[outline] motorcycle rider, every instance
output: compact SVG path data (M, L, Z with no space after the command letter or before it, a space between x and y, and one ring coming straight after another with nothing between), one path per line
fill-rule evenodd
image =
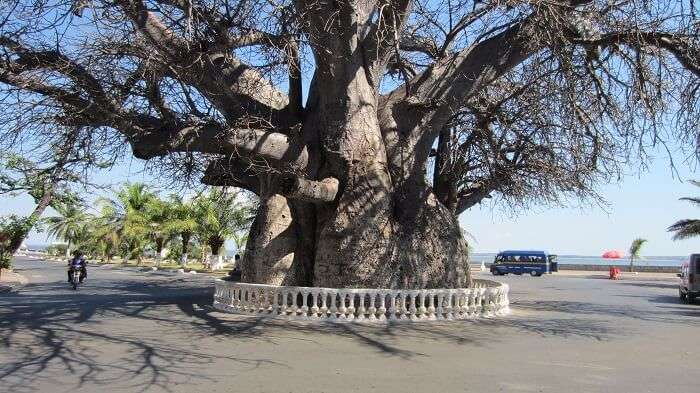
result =
M87 261L84 257L83 253L79 250L75 250L73 254L73 258L70 259L68 263L68 282L70 282L72 273L76 267L80 269L79 281L81 284L86 277L87 279L87 271L86 269Z

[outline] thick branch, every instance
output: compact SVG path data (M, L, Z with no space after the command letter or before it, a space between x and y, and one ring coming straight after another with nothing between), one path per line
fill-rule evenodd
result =
M205 184L215 186L233 186L246 189L260 196L260 181L254 170L252 165L249 160L233 157L216 160L210 163L207 168L201 181Z
M325 203L334 201L338 191L339 183L337 179L331 177L318 181L310 180L299 177L286 177L281 184L281 193L288 198L293 199L316 203Z
M227 50L201 51L197 49L197 45L188 45L187 41L168 28L153 12L148 11L140 0L117 0L118 3L139 31L147 40L146 47L135 51L138 56L147 60L153 60L152 51L156 51L164 57L162 67L172 73L175 78L186 82L195 87L232 123L246 117L256 117L270 121L279 128L286 128L295 123L297 119L291 119L286 110L289 102L289 98L256 70L243 63Z
M462 213L468 209L479 203L484 199L491 198L490 194L495 190L495 187L490 187L484 185L470 190L470 192L461 196L457 203L456 214L458 215Z
M129 139L136 157L146 159L165 155L172 152L198 152L202 153L244 156L269 162L271 166L279 167L283 166L297 169L305 167L308 161L308 155L306 149L291 143L286 135L262 130L250 129L241 129L229 130L216 123L189 124L170 128L165 125L158 124L158 119L141 117L138 121L143 125L148 125L146 129L130 133L122 131Z
M0 62L0 82L50 98L61 104L68 106L79 113L87 109L92 106L91 102L83 98L76 92L70 91L65 89L47 85L37 78L25 76L12 72L12 66L6 63Z
M498 34L470 48L436 62L429 68L389 94L381 97L379 114L382 131L387 148L392 176L399 185L405 182L424 182L425 163L437 135L468 97L474 94L527 58L536 48L531 47L524 32L530 27L532 16L527 21L517 24Z
M399 48L403 51L414 52L420 52L432 58L436 58L438 55L438 51L439 49L436 42L431 38L426 37L410 36L403 36L400 40Z
M652 46L666 50L672 54L681 65L692 72L697 76L700 76L700 51L692 47L688 42L689 37L681 36L669 33L657 32L648 32L631 31L627 32L616 32L607 34L591 39L573 38L572 42L581 44L603 46L609 46L617 44L623 44L636 47L639 46Z

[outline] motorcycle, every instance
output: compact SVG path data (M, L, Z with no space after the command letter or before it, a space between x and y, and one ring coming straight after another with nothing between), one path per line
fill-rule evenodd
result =
M77 290L78 285L82 283L80 279L81 274L82 270L82 266L81 264L78 264L74 265L71 271L70 278L71 278L70 283L72 286L73 290Z

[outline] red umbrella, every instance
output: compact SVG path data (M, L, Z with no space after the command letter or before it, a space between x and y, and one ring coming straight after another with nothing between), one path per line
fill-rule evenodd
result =
M624 254L620 251L618 250L610 250L603 253L602 257L608 259L618 259L623 258Z

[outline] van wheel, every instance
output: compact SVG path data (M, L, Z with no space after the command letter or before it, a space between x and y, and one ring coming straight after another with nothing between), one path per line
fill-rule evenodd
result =
M530 272L531 276L536 277L542 275L539 273L535 270L534 270Z

